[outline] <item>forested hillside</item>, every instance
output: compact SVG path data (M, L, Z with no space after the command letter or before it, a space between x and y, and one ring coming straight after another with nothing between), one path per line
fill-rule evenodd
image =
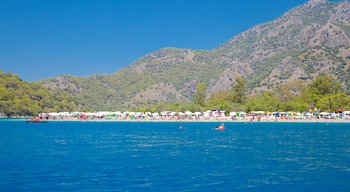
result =
M72 96L65 92L55 91L50 91L44 86L38 83L34 83L26 82L22 81L17 75L10 73L5 73L0 70L0 116L15 116L19 115L24 116L29 116L36 115L41 112L62 111L71 111L78 110L78 107Z

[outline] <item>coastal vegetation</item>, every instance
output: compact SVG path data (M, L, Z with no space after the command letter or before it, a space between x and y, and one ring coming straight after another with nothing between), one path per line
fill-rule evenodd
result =
M160 102L157 106L145 107L143 111L160 111L164 110L183 111L189 110L192 111L202 111L214 109L219 109L227 112L234 111L243 111L247 112L254 111L292 111L303 112L313 110L331 112L336 112L350 109L350 96L345 93L340 83L327 74L323 74L316 77L314 81L307 85L301 80L295 80L285 84L281 85L276 89L270 91L266 91L257 95L252 95L248 94L245 84L245 80L239 76L234 82L231 89L212 94L207 99L203 99L206 85L202 83L198 84L197 88L198 90L193 103L180 104L180 102L172 103L168 103Z
M54 90L49 90L44 86L38 83L34 83L22 81L20 77L12 73L5 73L0 70L0 116L32 116L44 111L46 112L59 111L73 111L78 109L78 104L74 101L72 96L65 92L61 92Z
M297 80L281 85L275 90L266 91L258 95L249 94L245 85L246 79L237 77L229 90L220 91L214 94L207 95L207 87L205 83L199 83L193 101L185 101L176 100L169 102L161 101L147 105L140 105L136 107L124 108L120 110L148 111L157 112L166 110L173 111L202 111L216 109L223 110L227 112L234 111L243 111L247 112L254 111L305 111L314 110L331 112L350 109L350 96L345 94L344 89L339 82L338 82L329 75L324 74L316 77L311 83L307 85L301 80ZM0 104L2 116L34 116L41 112L61 112L65 111L69 112L78 111L92 111L89 109L79 109L79 99L65 92L61 92L54 90L50 90L41 84L23 81L17 75L10 73L5 73L0 70ZM116 107L115 111L119 110Z

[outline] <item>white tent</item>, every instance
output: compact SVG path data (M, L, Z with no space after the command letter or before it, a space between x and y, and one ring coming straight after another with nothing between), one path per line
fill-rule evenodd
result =
M344 111L343 114L346 115L350 115L350 111Z

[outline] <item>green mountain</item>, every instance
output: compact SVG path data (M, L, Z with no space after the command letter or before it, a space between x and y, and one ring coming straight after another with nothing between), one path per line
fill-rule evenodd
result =
M36 115L41 112L66 111L73 111L78 109L77 105L70 94L64 92L60 92L56 90L49 91L46 87L38 83L34 83L26 82L22 81L18 76L11 73L5 73L0 70L0 116L11 116L24 115L29 116Z
M308 83L320 74L328 74L342 84L346 93L350 95L350 2L346 1L338 2L331 2L324 0L310 0L310 1L291 10L275 20L258 25L235 36L213 50L199 50L172 48L164 48L150 53L142 57L123 69L113 74L101 75L97 74L88 77L60 76L39 81L50 89L63 91L72 94L81 107L87 107L93 110L117 110L130 108L136 106L153 104L162 101L167 102L180 101L186 103L192 102L196 89L197 84L204 82L207 86L206 96L225 90L229 90L237 77L243 77L246 82L246 91L251 94L257 94L268 90L272 90L283 84L299 79Z

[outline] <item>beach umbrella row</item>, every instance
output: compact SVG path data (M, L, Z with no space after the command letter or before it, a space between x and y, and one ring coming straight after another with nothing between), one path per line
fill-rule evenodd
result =
M40 113L38 117L49 117L47 116L56 117L95 117L99 118L108 117L112 118L115 117L124 117L128 116L133 117L148 117L152 118L181 116L179 117L195 117L197 118L203 116L207 118L210 117L226 117L225 111L221 110L208 110L203 112L195 111L197 112L186 111L182 112L168 111L161 111L160 113L156 112L143 112L127 111L123 112L119 111L108 111L86 112L60 112ZM331 112L322 112L318 113L312 112L271 112L257 111L253 111L249 113L251 117L252 116L265 115L270 116L278 114L278 117L281 113L285 116L302 117L309 117L317 115L324 117L330 116L331 117L335 117L339 115L339 113ZM243 111L232 111L227 115L230 117L243 117L247 116L247 113ZM350 117L350 111L343 111L343 116Z

